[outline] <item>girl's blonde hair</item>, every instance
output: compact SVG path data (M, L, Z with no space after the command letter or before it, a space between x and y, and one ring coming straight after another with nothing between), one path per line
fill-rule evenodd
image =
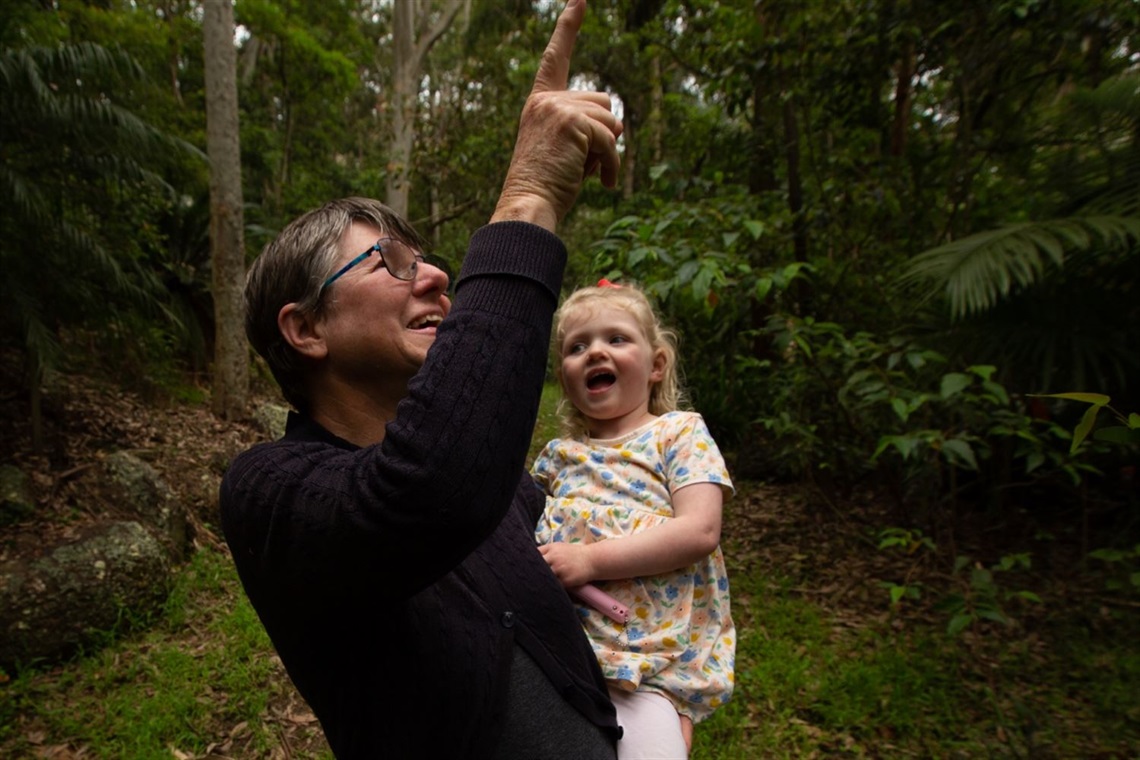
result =
M654 354L660 351L664 358L662 379L651 386L648 410L652 415L660 415L680 409L686 404L678 364L678 337L674 330L664 326L646 295L638 286L625 283L619 285L607 283L603 285L582 287L573 292L563 303L555 315L554 334L556 362L554 367L555 375L561 387L563 381L561 365L563 343L566 335L565 325L569 317L605 307L622 309L632 315L638 323ZM567 399L563 385L563 393L557 407L565 435L574 436L587 433L586 417Z

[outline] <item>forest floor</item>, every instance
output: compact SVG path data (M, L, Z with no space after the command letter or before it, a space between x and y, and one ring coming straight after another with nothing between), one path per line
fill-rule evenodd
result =
M972 559L956 569L946 551L915 530L883 532L897 521L881 502L869 494L840 504L825 503L801 486L743 482L725 510L723 544L731 579L738 638L735 700L697 728L693 758L889 757L1140 758L1140 599L1106 587L1104 575L1073 560L1072 542L1056 538L1028 555L1032 566L1000 559L1016 556L1009 543L985 559ZM30 454L30 433L16 397L0 399L0 462L16 464L31 476L37 498L36 518L0 529L0 560L74 535L89 522L114 516L119 506L102 499L91 481L102 457L125 448L154 465L189 509L198 553L180 570L165 615L61 665L0 674L0 758L324 758L330 755L311 710L299 699L240 590L215 524L217 481L230 457L262 437L252 425L220 422L202 404L152 404L119 390L76 378L61 380L45 401L48 454ZM986 545L961 541L956 553L986 556ZM952 635L946 629L955 614L972 616Z

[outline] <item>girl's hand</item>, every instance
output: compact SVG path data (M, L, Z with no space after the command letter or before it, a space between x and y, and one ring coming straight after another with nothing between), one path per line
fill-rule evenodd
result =
M592 564L589 555L589 544L572 544L561 542L555 542L538 546L539 550L556 576L565 587L579 586L594 580Z

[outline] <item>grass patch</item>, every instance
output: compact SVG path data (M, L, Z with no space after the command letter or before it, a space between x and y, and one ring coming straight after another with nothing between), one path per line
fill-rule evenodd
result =
M787 584L778 584L760 572L733 575L734 615L738 631L735 695L731 703L697 728L693 760L728 760L745 757L798 758L822 751L839 756L864 756L872 745L881 753L884 743L904 755L909 744L916 751L944 733L944 727L958 725L961 719L957 706L965 696L953 680L954 656L932 640L894 636L890 632L837 626L815 605L792 595Z
M557 411L558 402L561 397L561 389L557 383L549 382L544 385L536 425L527 459L528 468L547 442L560 435L560 423Z
M261 757L281 741L268 719L271 699L286 697L291 689L261 624L241 591L231 561L219 552L203 549L183 570L168 601L165 621L143 636L126 638L100 652L46 672L20 674L2 689L0 753L10 757L29 757L66 746L86 757L109 758L191 757L224 750L238 757Z

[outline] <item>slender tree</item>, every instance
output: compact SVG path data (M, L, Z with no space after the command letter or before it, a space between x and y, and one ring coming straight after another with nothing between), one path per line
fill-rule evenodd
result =
M207 144L210 161L210 235L216 332L212 408L215 414L226 419L235 419L245 414L248 397L248 352L241 313L241 296L245 270L240 153L233 9L231 0L205 0L203 20L207 119Z
M433 16L423 12L417 3L409 1L394 3L393 16L394 56L393 96L390 102L391 114L391 138L386 189L386 203L399 215L407 217L410 170L415 133L415 114L420 81L426 56L447 30L467 0L448 0L438 14Z

